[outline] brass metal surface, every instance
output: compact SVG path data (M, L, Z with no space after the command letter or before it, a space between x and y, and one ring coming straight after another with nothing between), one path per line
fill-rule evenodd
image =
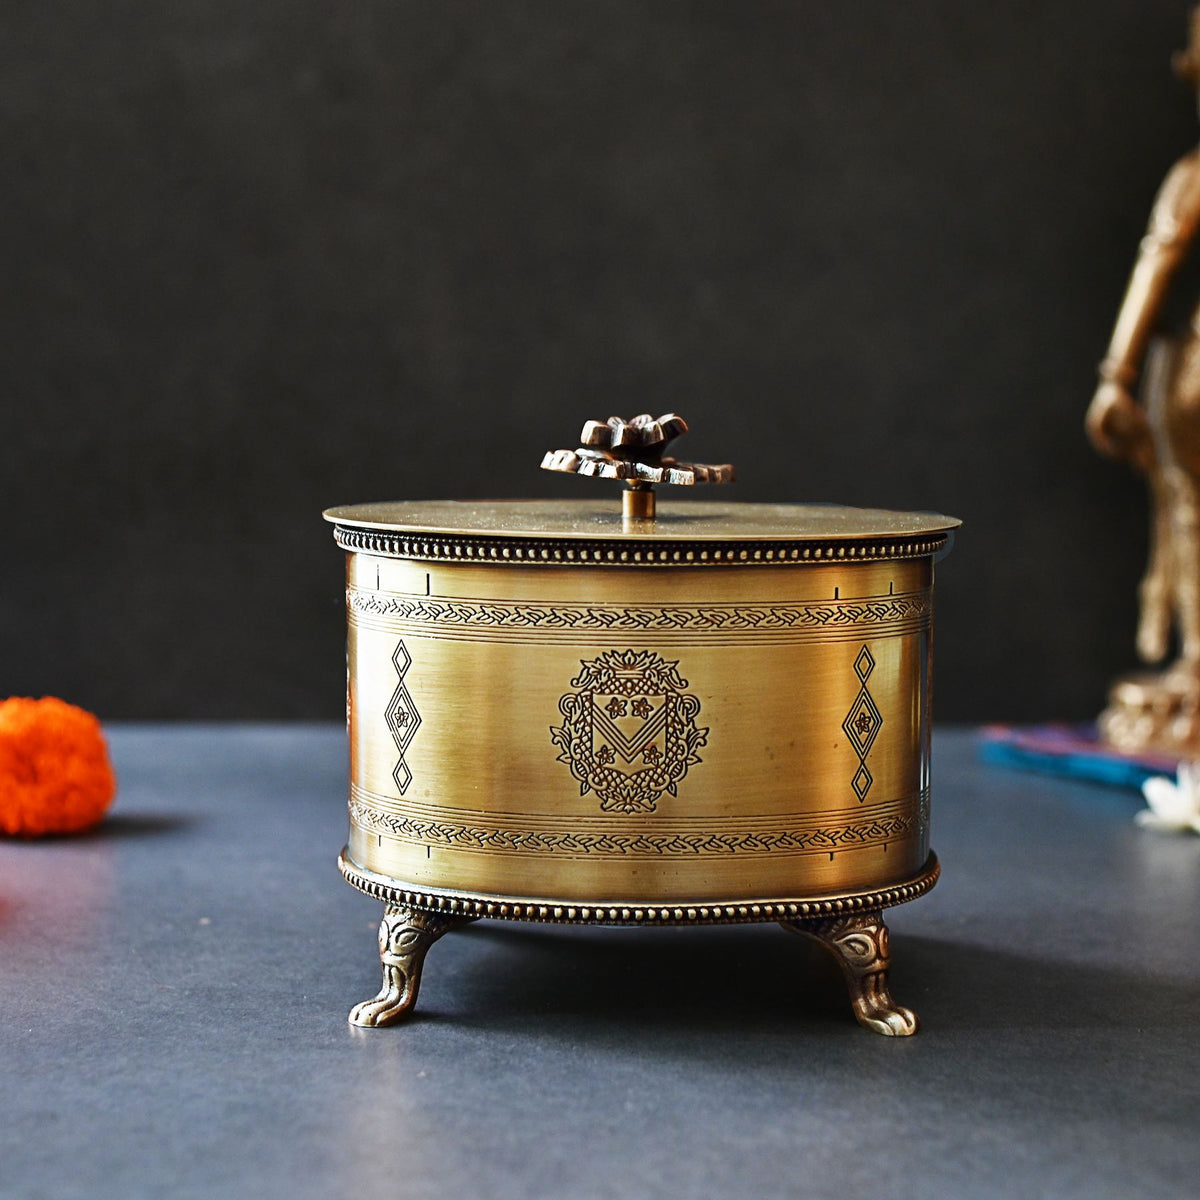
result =
M1152 509L1150 558L1139 589L1140 615L1136 641L1138 656L1147 663L1161 662L1169 656L1174 631L1178 657L1161 671L1118 679L1098 723L1107 741L1130 752L1151 747L1190 757L1200 756L1200 305L1182 333L1162 335L1161 324L1172 282L1194 245L1200 224L1200 150L1191 150L1170 170L1156 199L1100 373L1100 382L1088 411L1086 425L1091 441L1106 455L1127 461L1147 478ZM1200 59L1200 8L1191 14L1189 49L1176 57L1176 68L1194 87L1200 79L1194 67ZM1141 378L1141 404L1133 395Z
M349 857L363 867L409 882L488 893L550 895L581 901L599 896L644 903L712 897L813 894L887 884L918 872L928 853L927 674L931 570L928 560L744 572L549 570L416 564L355 554L350 563L348 585L352 791ZM629 751L628 771L647 771L650 757L670 755L673 740L703 729L695 760L640 809L610 808L564 760L564 710L589 691L574 682L604 654L633 656L636 687L607 701L611 713L640 699L655 713L695 705L693 722L669 721L641 751L632 749L645 726L631 713L610 719L592 702L594 753ZM645 673L669 661L682 685L657 694ZM865 756L843 726L860 721Z

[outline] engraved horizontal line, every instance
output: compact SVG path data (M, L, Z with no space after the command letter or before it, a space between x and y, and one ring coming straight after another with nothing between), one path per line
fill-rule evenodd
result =
M652 823L656 831L689 835L731 828L737 830L777 829L783 826L838 824L886 817L896 813L915 811L923 798L920 791L869 804L856 804L844 808L762 814L698 815L656 813L639 818L639 824ZM493 824L499 827L525 826L560 832L565 825L601 832L611 832L618 818L613 815L591 814L509 813L444 805L379 793L352 782L349 790L351 803L392 815L437 822L448 820L475 825Z
M469 626L439 626L353 613L351 609L348 623L354 628L431 640L529 646L601 644L618 638L622 644L633 646L651 645L664 648L693 645L699 640L706 646L790 645L860 643L863 637L863 629L845 628L817 630L759 629L707 631L696 629L671 631L654 629L636 630L540 630L502 629L473 628ZM871 627L869 632L872 642L925 633L930 624L928 617Z
M740 566L790 566L817 563L892 560L932 556L947 546L946 534L890 537L859 541L733 541L729 542L687 541L639 541L566 538L525 538L448 535L418 535L334 525L334 540L344 549L409 560L468 563L483 562L515 566L587 566L629 568L694 568Z

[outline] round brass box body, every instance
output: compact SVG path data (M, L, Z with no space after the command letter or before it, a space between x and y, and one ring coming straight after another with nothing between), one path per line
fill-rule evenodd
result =
M930 674L933 567L957 522L946 517L813 506L679 504L654 522L628 521L597 504L530 502L358 505L327 512L347 556L348 718L351 745L350 832L341 867L348 880L408 915L620 922L833 918L841 912L874 912L931 887L937 869L929 847Z

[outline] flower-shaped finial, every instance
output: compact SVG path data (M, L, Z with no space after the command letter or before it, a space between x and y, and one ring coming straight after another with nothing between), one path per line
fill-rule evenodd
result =
M546 452L541 465L543 469L626 481L629 488L624 497L625 516L639 519L652 518L654 514L653 484L693 485L699 483L733 483L735 473L732 464L707 464L679 461L663 454L668 442L689 431L682 417L672 413L655 418L643 413L628 421L612 416L607 422L587 421L583 427L580 446L574 450L564 449Z
M663 455L667 443L689 430L682 417L672 413L655 418L643 413L629 421L613 416L606 422L588 420L582 430L579 449L548 451L541 464L544 469L650 484L659 483L682 485L733 482L735 469L729 464L705 464L679 461Z
M1176 782L1161 776L1149 778L1143 784L1142 791L1150 807L1136 814L1135 819L1138 825L1164 832L1190 831L1200 833L1200 763L1179 762Z

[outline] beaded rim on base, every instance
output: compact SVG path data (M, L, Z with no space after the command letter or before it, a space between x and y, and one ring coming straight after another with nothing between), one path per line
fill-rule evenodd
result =
M685 902L667 905L626 901L593 903L480 895L439 889L415 890L349 862L344 848L337 863L344 880L363 893L386 903L463 917L539 922L641 926L646 925L720 924L819 919L892 907L916 899L932 889L940 875L940 864L932 851L919 875L893 887L816 898Z

